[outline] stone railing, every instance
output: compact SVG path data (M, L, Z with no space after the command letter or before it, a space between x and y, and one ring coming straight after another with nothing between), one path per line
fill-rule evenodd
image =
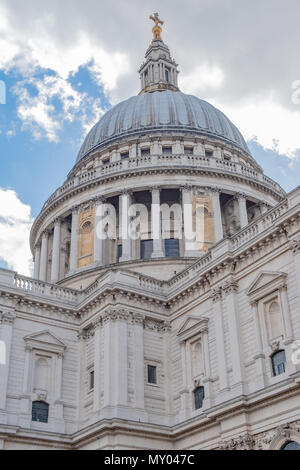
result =
M47 207L57 198L78 186L83 185L95 180L129 170L146 168L165 167L176 167L177 165L183 168L187 167L202 168L220 171L224 171L242 176L259 182L267 186L274 191L283 196L285 196L280 186L271 179L261 173L250 167L245 166L239 163L223 160L213 157L207 157L199 155L185 155L162 154L158 155L150 155L134 158L121 160L104 165L75 177L69 180L53 194L46 202L43 208Z
M13 287L29 293L41 295L45 297L53 299L57 299L74 303L78 301L80 293L75 290L68 288L62 287L52 284L45 283L41 281L35 280L31 278L16 274L15 274L12 280L11 287Z

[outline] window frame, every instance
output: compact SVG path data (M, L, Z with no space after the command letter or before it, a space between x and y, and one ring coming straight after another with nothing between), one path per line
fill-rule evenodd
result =
M31 421L34 423L41 423L48 424L49 422L49 417L50 405L46 402L42 400L34 400L32 403L31 417ZM38 419L34 419L34 414L37 415L38 410L35 410L33 406L38 404L41 405L45 405L44 412L47 412L45 420Z

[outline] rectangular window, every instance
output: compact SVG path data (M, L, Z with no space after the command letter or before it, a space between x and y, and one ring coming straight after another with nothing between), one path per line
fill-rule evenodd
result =
M166 239L165 242L165 256L168 257L179 257L180 255L179 244L179 240L177 239Z
M117 258L119 262L122 256L122 244L120 244L119 246L118 244L117 253Z
M121 153L121 158L122 160L129 159L129 152L123 152L125 153Z
M89 389L92 390L94 389L94 371L90 371L89 378Z
M193 147L184 147L184 151L185 155L192 155L194 154L194 150Z
M165 78L166 82L169 82L169 70L167 69L165 69Z
M150 155L150 148L143 148L145 149L141 149L141 156L145 156Z
M172 153L172 147L168 146L166 146L162 148L162 153L164 154L171 155Z
M152 255L153 251L153 240L141 240L141 259L150 259Z
M104 166L105 165L106 165L110 163L110 159L108 158L102 160Z
M206 150L205 152L205 156L208 157L208 158L213 156L213 151L209 150Z
M148 383L151 384L157 384L157 370L156 366L148 365L147 370L148 368Z

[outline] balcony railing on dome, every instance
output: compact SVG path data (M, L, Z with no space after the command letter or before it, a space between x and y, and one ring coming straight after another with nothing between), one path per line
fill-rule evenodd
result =
M285 196L279 184L256 170L236 162L227 161L212 157L207 157L199 155L183 155L162 154L158 155L149 155L112 162L86 172L69 180L55 192L51 196L46 202L42 208L48 207L51 203L62 195L75 188L95 180L126 171L136 169L143 169L159 167L167 167L174 168L179 167L184 168L188 167L201 169L201 168L227 172L243 176L262 183L280 195Z

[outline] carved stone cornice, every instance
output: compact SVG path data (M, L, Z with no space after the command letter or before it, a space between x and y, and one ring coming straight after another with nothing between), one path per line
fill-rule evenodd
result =
M144 316L140 314L132 314L131 317L131 323L134 324L143 326L144 322Z
M167 332L171 330L171 325L169 322L165 321L161 321L150 318L146 318L144 321L144 328L150 330L163 333Z
M222 441L219 445L219 450L253 450L255 445L255 440L253 436L248 433L243 436L227 441Z

